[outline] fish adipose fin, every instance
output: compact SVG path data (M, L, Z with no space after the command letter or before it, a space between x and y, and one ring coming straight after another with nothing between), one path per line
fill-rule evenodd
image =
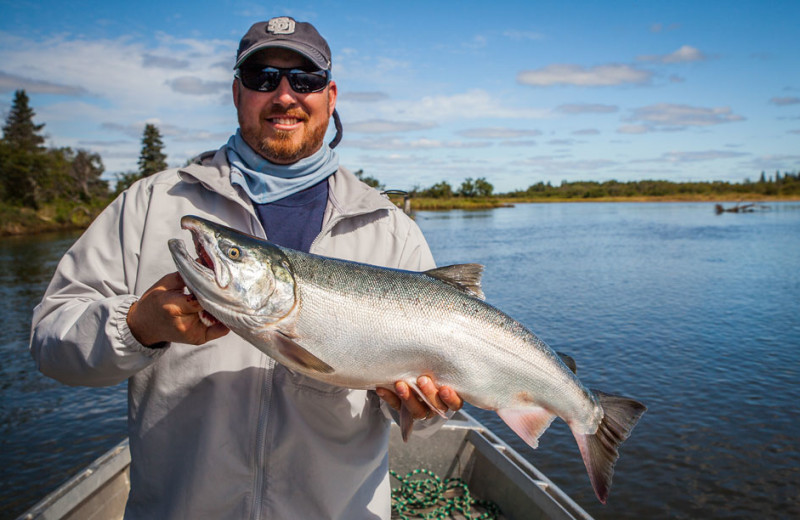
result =
M279 332L275 332L272 339L282 357L281 361L290 368L299 368L327 374L333 373L334 369L329 365L314 355L290 338Z
M471 263L469 264L459 264L441 267L423 272L426 275L432 277L445 283L469 295L483 300L485 297L481 287L481 279L484 268L482 264Z
M605 504L610 490L615 463L619 456L618 449L622 442L628 438L632 430L646 409L642 403L629 398L606 394L598 391L594 391L604 411L604 416L595 434L586 435L573 432L577 442L594 490L599 500Z
M501 419L521 438L529 445L534 448L538 448L538 439L542 434L550 425L556 416L545 408L539 407L525 407L523 408L507 408L498 410L497 412Z

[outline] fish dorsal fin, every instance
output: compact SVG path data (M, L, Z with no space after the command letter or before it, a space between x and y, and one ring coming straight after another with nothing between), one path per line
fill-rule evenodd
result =
M577 365L574 359L570 356L566 354L560 352L556 352L557 355L566 366L575 374L577 374Z
M279 332L272 334L272 340L276 346L282 358L277 360L291 369L296 369L300 368L320 373L327 374L334 372L333 368L297 343L291 338Z
M424 274L441 281L469 295L483 300L485 297L481 287L481 279L484 269L484 265L473 263L467 264L458 264L441 267L430 270L424 272Z

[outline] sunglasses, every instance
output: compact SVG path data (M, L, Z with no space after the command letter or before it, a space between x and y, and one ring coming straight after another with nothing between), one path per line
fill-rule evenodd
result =
M304 94L322 91L330 81L330 70L306 71L295 68L280 68L267 66L265 67L245 67L237 69L235 76L240 79L243 85L248 89L263 92L271 92L277 89L282 78L286 77L291 87L295 92Z

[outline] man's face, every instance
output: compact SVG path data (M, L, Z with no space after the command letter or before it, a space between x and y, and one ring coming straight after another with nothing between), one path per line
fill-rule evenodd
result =
M323 91L305 94L301 94L292 90L287 78L283 76L277 89L271 92L262 92L246 89L237 78L233 83L233 95L242 136L247 144L266 159L277 164L290 164L313 154L321 148L329 120L334 110L338 90L332 80ZM306 68L310 63L299 54L283 49L266 49L250 57L245 63L249 66L271 66L279 68Z

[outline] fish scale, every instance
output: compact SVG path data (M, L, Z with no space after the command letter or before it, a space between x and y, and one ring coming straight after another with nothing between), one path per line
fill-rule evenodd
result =
M528 444L537 448L538 439L557 415L569 425L578 445L596 494L602 503L607 500L619 448L646 409L639 401L587 389L554 351L520 323L482 300L480 281L482 267L471 264L444 267L424 272L406 271L329 258L288 249L197 217L185 216L181 226L191 232L202 263L194 260L182 240L170 239L169 246L179 272L204 309L236 333L290 369L331 385L360 389L393 388L396 381L405 381L424 398L415 383L419 375L430 375L438 385L449 385L464 399L477 407L493 410ZM413 423L409 413L400 413L403 438L409 436Z

